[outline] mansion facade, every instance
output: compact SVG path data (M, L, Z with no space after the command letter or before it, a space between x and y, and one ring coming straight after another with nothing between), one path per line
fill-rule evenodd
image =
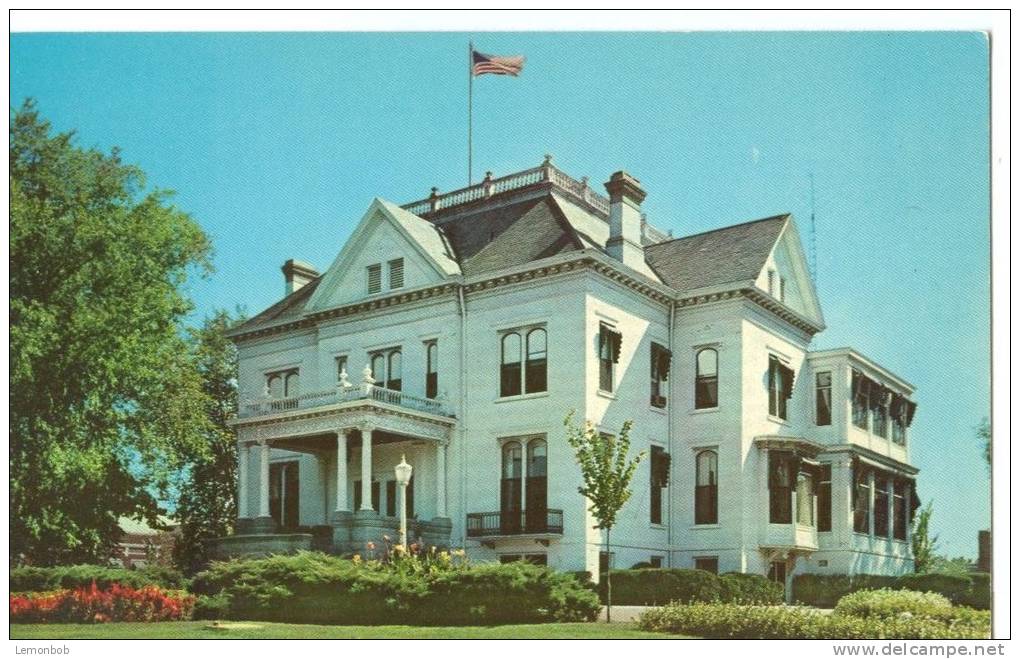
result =
M538 167L452 192L400 206L376 197L325 274L297 260L284 264L285 298L230 332L239 349L239 517L234 535L219 540L224 555L318 549L360 554L396 535L400 499L393 468L404 456L414 472L406 493L410 540L441 547L462 547L473 560L531 560L566 571L650 565L759 573L786 582L795 574L897 574L912 571L910 521L917 504L909 431L915 408L912 384L851 348L813 351L810 342L825 326L794 219L786 214L675 239L652 226L640 211L646 191L625 171L612 174L602 195L557 169L548 158ZM619 515L608 554L579 488L582 476L565 434L564 418L571 412L611 435L632 419L632 450L647 451L632 481L632 496Z

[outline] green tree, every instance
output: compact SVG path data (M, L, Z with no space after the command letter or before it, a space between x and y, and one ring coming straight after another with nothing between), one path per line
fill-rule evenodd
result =
M938 535L930 535L930 522L933 511L933 505L931 501L915 515L911 537L912 548L915 564L915 572L920 573L930 572L934 566L937 557Z
M610 533L620 510L632 494L629 488L635 470L645 455L644 451L629 459L631 421L625 421L618 436L600 433L591 422L586 421L583 425L574 424L572 411L564 420L568 443L574 449L581 471L584 485L578 488L580 493L590 501L589 510L597 522L595 528L604 529L605 535L606 556L610 556ZM607 566L606 575L607 609L607 623L611 618L611 566Z
M990 423L986 416L977 426L976 431L978 437L981 442L981 446L983 454L989 469L991 469L992 459L992 437Z
M169 203L169 192L146 189L142 171L122 162L117 148L109 154L76 146L72 133L54 133L29 100L10 118L10 530L9 561L42 564L105 561L119 534L117 519L125 515L155 523L175 470L204 449L201 381L190 363L179 323L192 306L180 289L190 273L208 273L210 244L193 219Z
M224 333L239 320L225 311L218 311L204 322L202 327L191 331L190 340L193 359L202 380L207 421L204 442L209 449L183 470L175 515L180 525L180 536L174 550L174 561L180 569L190 574L204 567L209 562L209 542L214 538L227 535L237 516L236 485L237 456L234 431L227 424L237 413L237 350Z

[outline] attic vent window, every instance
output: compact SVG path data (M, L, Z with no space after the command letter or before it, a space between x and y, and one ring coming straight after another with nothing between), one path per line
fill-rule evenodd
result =
M404 260L401 258L390 260L388 264L389 268L389 285L390 289L396 289L404 287Z
M382 278L381 273L381 264L372 264L367 267L367 282L368 294L375 294L381 292L381 282Z

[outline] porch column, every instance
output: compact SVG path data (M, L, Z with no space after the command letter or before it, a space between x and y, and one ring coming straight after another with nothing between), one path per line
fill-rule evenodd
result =
M435 517L447 517L446 502L446 444L437 441L436 448L436 490L437 494L436 503L436 512Z
M248 443L238 442L238 518L249 518L248 499L248 465L250 452Z
M347 429L342 429L337 434L336 498L336 511L348 511L347 483L348 479L347 470Z
M260 440L260 480L259 513L259 517L270 517L269 496L270 446L269 442L265 440Z
M360 510L365 511L373 511L371 496L372 474L372 443L371 443L373 428L372 426L363 426L361 429L362 440L361 461L361 503Z

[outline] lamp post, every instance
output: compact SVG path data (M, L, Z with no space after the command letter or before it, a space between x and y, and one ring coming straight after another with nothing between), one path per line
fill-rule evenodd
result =
M406 499L406 488L411 478L412 472L412 466L407 463L404 455L402 455L401 463L395 466L395 477L400 489L400 520L399 539L400 545L406 549L407 545L407 522Z

